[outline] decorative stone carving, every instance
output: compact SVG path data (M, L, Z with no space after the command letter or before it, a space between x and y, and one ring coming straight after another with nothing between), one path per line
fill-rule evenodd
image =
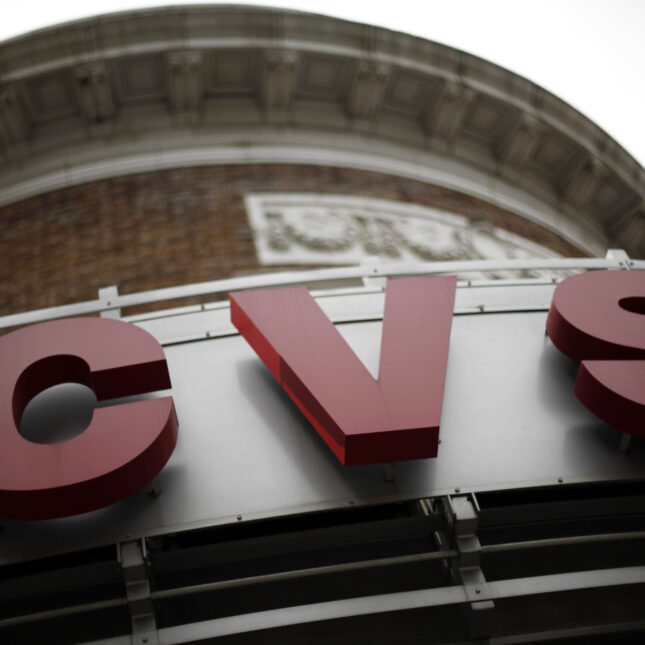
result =
M603 176L603 170L602 163L594 156L590 155L586 155L579 162L573 165L569 173L565 174L558 183L558 187L563 197L576 206L583 207L587 205L593 196L599 185Z
M363 263L375 257L380 261L442 261L476 259L521 259L558 257L554 253L525 239L493 226L488 222L475 220L430 208L384 200L336 195L323 195L292 193L287 194L268 193L246 196L247 209L260 262L266 265L284 264L341 265ZM470 276L508 278L517 277L517 272L498 271L493 274ZM555 272L525 271L523 277L555 276Z
M539 253L539 248L532 244L530 246L521 238L493 226L488 221L471 221L464 232L463 238L469 259L529 259L539 257L549 257ZM488 277L509 279L518 276L518 272L514 271L499 270L488 273ZM537 270L519 272L523 278L551 276L556 274Z
M401 252L399 246L398 234L395 230L392 222L383 218L372 218L356 215L354 216L360 227L359 231L360 241L366 253L375 256L395 259L401 257Z
M188 114L197 115L202 105L203 99L203 58L200 51L185 51L173 52L168 55L169 81L168 88L171 111L176 114Z
M26 138L30 129L30 120L28 119L27 112L20 104L18 95L15 88L11 86L0 88L0 146L7 148L22 143Z
M502 165L509 167L521 172L536 148L545 127L539 120L524 112L515 126L498 137L494 145L496 154Z
M304 247L316 250L333 251L345 250L353 246L356 242L357 232L355 224L352 219L344 214L321 208L317 209L307 208L300 210L288 210L284 215L286 222L286 229L291 239Z
M467 251L455 227L438 221L428 220L417 217L401 218L393 223L401 243L420 259L429 261L454 260L466 258Z
M612 233L616 241L615 244L624 249L632 256L633 250L642 247L645 243L645 202L640 202L631 209L625 212L621 219L613 226Z
M116 115L116 105L108 68L106 62L95 62L77 67L74 71L76 90L79 104L84 120L90 125L99 125L109 121Z
M350 116L357 119L373 119L379 112L383 99L386 83L390 73L390 66L372 61L359 61L348 98L347 108Z
M279 213L274 213L270 212L266 213L267 233L267 240L269 248L279 252L284 251L288 251L291 243L289 239L289 232L282 219L282 215Z
M425 115L425 126L427 133L449 142L454 138L457 131L460 127L476 95L475 91L455 82L445 81L437 97Z
M262 106L269 117L276 116L280 114L286 117L294 96L297 78L298 60L298 52L283 50L265 52L264 66L261 79L260 98Z

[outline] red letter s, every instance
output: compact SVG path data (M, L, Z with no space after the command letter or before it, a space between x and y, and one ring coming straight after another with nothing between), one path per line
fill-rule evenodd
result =
M645 345L645 271L593 271L567 278L556 288L547 321L547 331L554 344L569 357L581 362L574 391L585 406L603 420L624 432L645 437Z

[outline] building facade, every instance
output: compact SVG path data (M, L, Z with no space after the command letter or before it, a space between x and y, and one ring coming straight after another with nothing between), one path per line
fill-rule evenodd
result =
M544 335L546 316L558 282L591 268L645 274L645 171L625 150L577 111L526 79L464 52L384 29L298 12L247 7L201 6L113 14L41 30L0 44L0 325L6 335L36 323L82 316L119 319L147 331L164 350L179 427L176 449L153 483L116 503L71 517L31 520L7 519L0 530L0 633L7 643L282 643L615 642L640 642L644 630L645 448L586 410L573 393L577 368ZM437 458L343 467L270 375L231 321L229 293L304 284L376 380L387 278L448 274L458 275ZM91 422L97 396L58 385L14 423L28 443L46 446L73 444ZM53 428L54 409L84 407L89 416L76 430ZM640 321L643 288L637 287L626 311Z

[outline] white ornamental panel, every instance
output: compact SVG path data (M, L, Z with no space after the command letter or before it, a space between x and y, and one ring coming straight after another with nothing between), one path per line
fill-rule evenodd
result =
M483 219L473 219L427 207L387 200L340 195L301 193L247 194L246 205L259 260L262 265L353 265L377 259L381 262L394 261L444 261L474 259L498 260L561 257L549 249L491 224ZM498 271L490 274L469 277L517 278L516 272ZM544 271L531 270L522 272L521 277L547 277ZM549 277L555 276L556 272L550 272Z

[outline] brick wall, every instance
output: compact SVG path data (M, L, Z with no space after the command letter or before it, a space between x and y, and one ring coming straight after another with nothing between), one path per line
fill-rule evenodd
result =
M315 192L367 196L431 206L475 218L483 218L567 256L582 256L583 252L548 231L479 199L425 183L377 173L338 168L292 165L234 165L186 168L114 178L58 190L0 208L0 315L96 298L98 287L116 284L123 293L245 274L260 270L242 198L247 192Z

